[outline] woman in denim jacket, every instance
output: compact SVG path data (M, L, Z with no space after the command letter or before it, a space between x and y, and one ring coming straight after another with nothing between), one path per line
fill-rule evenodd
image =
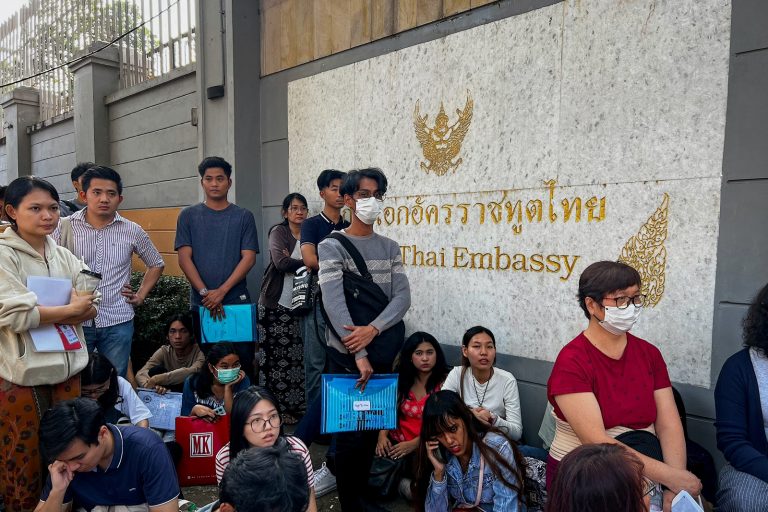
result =
M497 511L524 512L526 508L523 499L523 479L525 463L514 442L503 432L477 419L456 392L444 390L431 395L425 404L421 434L418 492L426 512L448 512L455 509L472 509L486 512Z

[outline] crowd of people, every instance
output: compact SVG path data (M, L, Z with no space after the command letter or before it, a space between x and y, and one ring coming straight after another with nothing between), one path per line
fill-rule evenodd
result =
M111 510L114 505L159 512L179 511L180 486L175 470L181 453L172 439L148 427L151 415L134 388L182 393L181 414L212 422L228 415L228 441L214 456L220 499L205 508L225 512L317 510L317 498L336 486L343 512L367 511L373 495L370 476L384 467L396 481L394 488L418 510L549 511L670 511L674 500L688 499L724 512L766 510L768 487L768 284L758 293L744 320L744 348L725 362L715 390L717 443L727 462L716 483L693 461L680 408L660 349L630 333L645 304L640 274L623 262L599 261L582 270L576 302L586 317L586 327L558 353L547 386L548 408L541 425L546 449L525 443L517 379L497 363L495 335L485 326L468 327L461 340L461 365L450 368L440 342L430 333L417 331L406 338L403 321L412 298L398 243L374 232L389 184L381 169L324 170L316 180L323 210L310 218L307 198L292 192L281 202L282 221L267 232L269 250L257 304L259 339L249 343L200 343L201 309L215 321L224 321L228 306L252 303L245 277L257 261L259 245L254 214L229 202L232 168L224 159L209 156L198 167L205 200L180 212L174 246L190 286L190 309L167 317L164 343L134 375L131 359L134 309L143 303L163 273L164 261L144 229L117 213L123 197L121 176L111 168L90 163L80 164L70 173L77 199L63 202L50 182L34 177L20 177L2 189L2 218L9 225L0 235L0 480L5 511ZM395 429L334 433L322 467L314 470L308 447L319 438L322 405L320 383L322 373L351 374L363 390L373 373L398 373ZM309 272L309 304L295 309L294 276ZM347 289L351 283L378 299L364 313ZM148 268L135 291L129 280L134 254ZM40 345L45 333L53 337L54 347ZM294 435L285 434L285 426L298 423ZM350 223L341 216L344 206L350 210Z

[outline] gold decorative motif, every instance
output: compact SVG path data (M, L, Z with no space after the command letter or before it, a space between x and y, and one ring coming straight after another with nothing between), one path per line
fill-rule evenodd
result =
M458 157L462 144L471 123L473 108L473 100L469 90L467 90L467 100L463 110L456 109L457 120L453 125L448 125L449 119L445 112L442 102L435 120L434 128L428 128L427 123L428 114L421 116L419 111L420 105L418 99L415 107L413 123L417 138L422 148L423 155L429 164L420 161L420 168L428 174L431 170L440 177L449 171L454 172L462 162L462 158Z
M668 210L669 196L666 192L661 204L636 234L629 239L622 250L619 261L630 265L640 273L642 280L642 287L641 292L647 296L647 305L654 307L661 301L665 288L665 274L667 253L664 245L668 232Z

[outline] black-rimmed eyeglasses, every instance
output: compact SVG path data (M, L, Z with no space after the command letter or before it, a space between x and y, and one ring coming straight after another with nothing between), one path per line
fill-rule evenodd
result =
M619 309L626 309L631 303L637 307L644 307L646 300L646 295L642 294L639 294L632 297L623 296L615 297L606 297L602 300L610 301L614 301L614 305Z

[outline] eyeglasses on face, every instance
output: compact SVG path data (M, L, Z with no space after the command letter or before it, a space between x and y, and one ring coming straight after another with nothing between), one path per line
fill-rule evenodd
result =
M103 384L98 386L92 387L81 387L81 396L91 398L97 398L104 394L109 388L109 380Z
M279 414L274 414L265 419L256 418L250 422L251 430L255 433L261 433L268 429L267 424L271 428L278 428L282 424L282 420Z
M613 301L615 306L619 309L625 309L629 307L630 303L638 307L644 307L646 300L646 295L642 294L639 294L632 297L625 296L613 297L604 297L603 300L606 301Z
M306 213L309 209L305 206L290 206L288 210L293 213L300 213L298 212Z
M369 199L371 196L378 200L384 200L385 194L378 191L372 193L367 190L359 190L352 195L356 199Z

